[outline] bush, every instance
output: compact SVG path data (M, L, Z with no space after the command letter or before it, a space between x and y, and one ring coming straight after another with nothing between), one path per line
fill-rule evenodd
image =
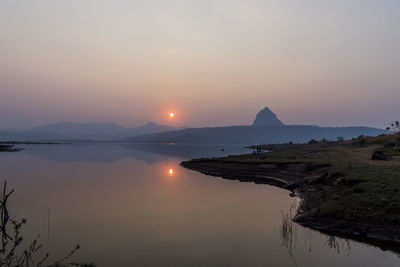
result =
M364 136L360 136L351 143L352 146L363 146L367 145L367 142L365 137Z
M345 138L343 137L337 137L337 141L340 142L344 142L345 140Z

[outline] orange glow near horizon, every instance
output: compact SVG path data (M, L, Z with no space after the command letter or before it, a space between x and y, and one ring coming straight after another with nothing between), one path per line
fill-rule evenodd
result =
M399 96L400 77L397 70L400 66L398 47L400 43L399 25L400 1L330 1L328 6L316 0L300 6L299 1L119 1L91 1L102 4L93 5L87 1L27 1L23 5L18 1L0 1L0 112L9 116L0 116L1 128L23 129L60 122L92 123L111 122L130 128L152 121L173 127L209 127L251 124L259 111L267 105L285 124L332 126L345 126L362 125L383 128L400 113Z
M168 171L169 176L173 176L174 175L174 171L171 167Z

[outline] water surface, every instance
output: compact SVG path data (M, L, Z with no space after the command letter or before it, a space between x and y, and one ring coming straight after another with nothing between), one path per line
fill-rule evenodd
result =
M360 243L327 236L296 225L290 240L281 238L282 214L287 213L296 199L289 197L289 192L275 187L222 179L208 176L179 167L181 161L193 157L218 156L249 152L240 147L221 145L157 145L147 144L139 145L117 144L75 144L71 145L42 145L28 146L21 152L0 154L0 178L5 179L17 191L10 201L10 211L13 218L29 218L23 234L28 241L40 233L46 249L56 258L66 254L78 243L82 248L70 259L74 261L94 262L99 266L400 266L400 257L394 253Z

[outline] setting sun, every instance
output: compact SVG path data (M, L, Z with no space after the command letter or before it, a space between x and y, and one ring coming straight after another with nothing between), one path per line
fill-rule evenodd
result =
M171 167L168 171L168 172L171 177L174 173L174 171Z
M170 118L174 118L175 116L175 115L172 111L169 115Z

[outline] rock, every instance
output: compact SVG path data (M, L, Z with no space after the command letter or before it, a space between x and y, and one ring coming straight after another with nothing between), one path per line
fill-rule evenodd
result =
M371 157L371 160L384 160L384 161L388 160L388 159L383 152L384 151L377 150L375 151L374 151Z
M284 126L284 125L271 110L267 107L266 107L258 113L252 125L255 126Z
M305 182L309 184L312 184L316 182L314 181L320 177L317 175L309 175L311 176L306 176L304 179Z
M338 172L335 172L329 171L327 176L327 180L332 181L334 181L343 176L344 175Z
M308 184L317 184L325 182L327 178L328 174L329 173L323 173L319 175L314 175L306 177L305 180Z
M350 186L352 186L362 183L366 182L366 180L354 178L352 179L340 178L335 182L338 184Z
M299 185L298 183L295 182L288 184L282 187L288 190L292 190L296 189Z

